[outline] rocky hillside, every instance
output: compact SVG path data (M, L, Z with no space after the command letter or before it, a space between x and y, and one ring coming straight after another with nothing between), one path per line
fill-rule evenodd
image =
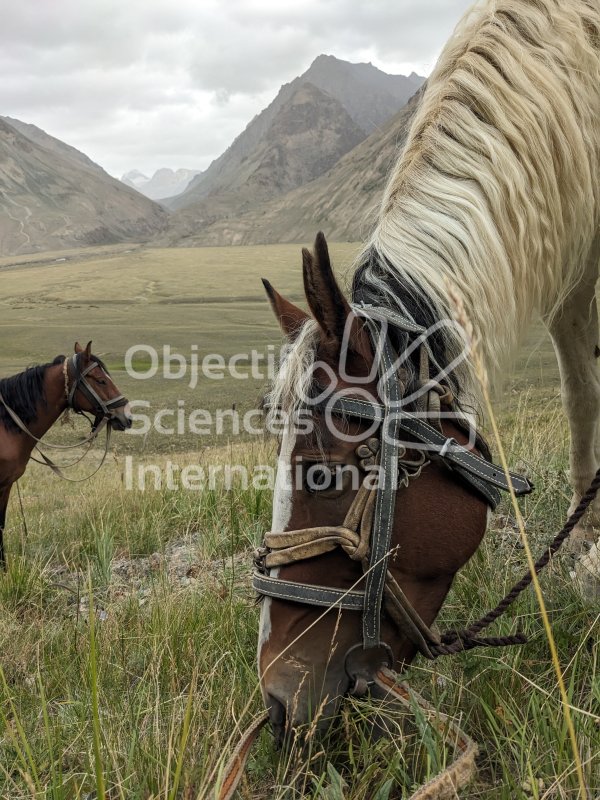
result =
M199 170L161 168L156 171L150 179L138 170L133 170L123 175L121 181L151 199L158 201L184 192L192 179L200 174Z
M0 118L0 255L11 255L87 245L106 244L123 241L145 241L165 227L167 214L161 207L114 179L82 153L35 127L9 118Z
M221 156L213 162L205 172L193 179L185 192L165 202L172 209L188 208L209 196L219 195L230 188L238 175L244 172L246 162L265 141L274 122L296 93L309 83L339 103L353 123L353 131L360 131L362 139L383 124L404 105L425 80L414 74L408 77L387 75L370 64L352 64L330 56L320 55L305 73L290 83L283 85L273 102L252 120L243 132Z
M219 219L239 216L314 179L330 169L341 157L363 140L364 136L337 100L310 84L303 84L278 111L263 139L243 160L237 170L223 175L221 188L177 213L195 230L206 227Z
M220 208L211 214L210 198L205 202L204 216L199 218L197 205L173 214L168 231L160 238L163 244L186 246L203 245L258 244L279 242L312 241L317 230L322 229L332 239L342 241L356 241L364 238L372 226L387 178L403 145L422 94L421 89L399 113L340 159L327 173L278 198L258 204L245 213L223 217Z
M43 130L32 124L26 123L14 118L6 116L0 119L7 123L34 143L65 160L77 167L106 177L105 171L87 156L75 148L56 138L48 134Z

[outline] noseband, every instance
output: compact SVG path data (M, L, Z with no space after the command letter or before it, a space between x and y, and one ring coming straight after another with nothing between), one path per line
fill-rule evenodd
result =
M78 391L90 402L95 418L93 425L94 431L102 419L109 419L112 415L113 410L126 405L127 401L125 396L119 395L109 400L103 400L89 383L86 376L98 366L109 374L104 365L97 361L93 360L82 370L80 364L80 353L76 353L66 360L63 367L65 376L65 390L68 408L78 414L85 415L85 410L76 404L76 395ZM71 372L71 384L69 389L67 379Z
M366 477L356 494L341 526L325 526L265 534L264 544L256 553L253 586L260 595L311 605L362 612L362 646L364 650L384 649L389 663L389 647L381 641L380 629L382 604L395 624L427 658L434 658L443 652L440 636L427 626L410 603L388 568L397 489L420 475L425 459L416 462L406 460L406 450L398 440L399 433L410 435L417 450L429 452L431 459L441 461L479 493L491 508L495 508L500 498L498 490L510 491L509 480L517 496L532 492L533 486L527 479L511 473L507 479L502 468L444 435L440 426L431 425L419 414L407 411L402 405L402 387L395 368L398 356L387 332L383 333L377 321L382 320L404 331L421 335L426 333L425 329L391 311L362 305L359 310L361 314L369 313L365 320L376 352L380 353L378 393L384 402L335 395L311 408L315 411L377 424L378 434L357 447L356 451L361 467L367 474L375 464L380 472L377 485L370 485ZM270 569L332 551L339 546L354 560L360 561L364 572L364 589L341 590L337 588L284 580L270 576ZM448 388L430 380L426 343L420 345L421 383L428 398L425 407L439 407L441 397L448 404L453 403Z

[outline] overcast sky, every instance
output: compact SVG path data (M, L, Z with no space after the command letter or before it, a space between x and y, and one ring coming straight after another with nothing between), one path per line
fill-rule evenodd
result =
M242 131L251 118L272 100L281 84L301 74L323 52L352 62L369 61L386 72L429 74L444 43L471 0L244 0L0 0L0 115L8 115L36 125L81 150L116 177L135 167L148 175L160 167L204 169Z

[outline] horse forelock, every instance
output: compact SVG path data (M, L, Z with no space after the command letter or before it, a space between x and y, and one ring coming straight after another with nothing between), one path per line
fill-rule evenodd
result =
M315 320L308 320L301 328L296 339L286 347L282 361L266 399L271 408L282 409L285 413L290 414L299 409L310 395L317 349L321 334L318 324Z

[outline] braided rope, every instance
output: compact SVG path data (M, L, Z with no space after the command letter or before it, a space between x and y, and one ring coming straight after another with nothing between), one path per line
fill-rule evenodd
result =
M528 571L513 587L497 606L466 629L450 631L443 634L441 644L429 647L435 656L452 654L480 646L501 646L526 643L528 638L522 633L518 633L512 636L476 638L478 634L501 616L516 599L531 583L533 579L532 574ZM570 535L600 491L600 469L598 469L590 486L579 502L578 506L568 518L564 526L534 565L535 574L538 575Z

